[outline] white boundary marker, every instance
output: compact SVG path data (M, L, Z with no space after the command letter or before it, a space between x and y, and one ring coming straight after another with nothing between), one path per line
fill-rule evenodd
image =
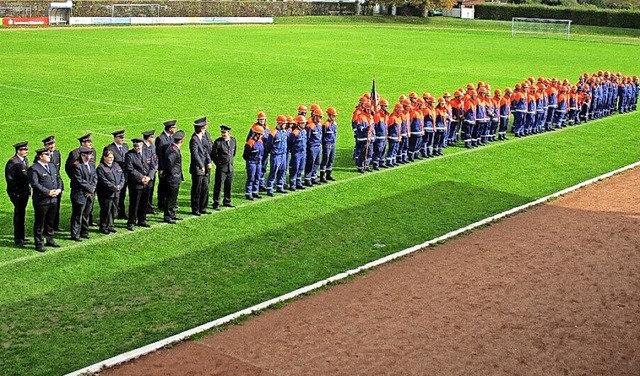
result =
M640 166L640 161L634 163L585 181L552 194L481 220L433 239L387 256L312 284L231 314L175 335L102 361L73 372L67 374L66 376L77 376L95 373L107 368L121 364L158 350L164 347L187 339L195 335L230 322L239 318L267 308L271 306L294 298L320 288L326 285L346 278L353 275L410 254L430 246L511 215L548 201L615 175L634 168Z

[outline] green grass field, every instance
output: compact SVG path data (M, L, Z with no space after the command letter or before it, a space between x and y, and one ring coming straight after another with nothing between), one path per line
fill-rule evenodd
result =
M193 119L208 115L214 137L219 123L229 124L241 142L258 111L264 110L272 120L279 113L293 114L298 103L334 106L340 111L336 183L249 204L243 198L244 166L239 155L233 196L238 208L184 221L172 227L160 223L160 215L152 218L153 229L123 232L107 237L92 232L92 239L78 244L66 240L68 233L58 236L63 247L43 254L12 248L12 207L5 195L0 203L0 375L47 375L64 373L160 339L418 243L640 159L640 114L621 115L552 133L472 149L447 148L445 157L363 176L356 174L351 157L353 142L349 122L352 107L362 93L368 91L374 74L381 94L393 101L402 93L430 91L434 96L481 79L500 89L533 75L575 79L579 74L604 69L638 75L639 35L610 33L608 29L586 29L572 41L537 38L511 38L504 23L475 23L441 20L404 25L383 20L306 18L280 20L269 26L67 28L52 30L13 30L0 32L0 124L4 132L0 147L6 161L13 153L12 143L27 139L33 151L47 134L55 134L64 157L84 132L92 132L98 149L112 141L111 131L125 127L128 140L151 128L160 131L162 121L177 117L179 127L191 134ZM180 194L181 216L188 217L190 180L187 173ZM62 222L67 229L70 212L69 192L65 192ZM31 234L32 210L28 206L27 233ZM188 147L182 150L188 169Z

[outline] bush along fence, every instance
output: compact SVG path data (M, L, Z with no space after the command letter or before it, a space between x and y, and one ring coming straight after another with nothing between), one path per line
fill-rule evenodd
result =
M112 4L126 4L137 3L160 4L159 17L249 17L327 15L353 15L357 11L355 3L326 2L300 2L296 1L286 2L251 1L172 1L165 0L135 1L101 1L74 1L72 16L77 17L110 17L112 13ZM49 3L44 1L0 1L0 8L7 7L31 7L33 17L47 16ZM146 14L132 14L129 16L146 16Z
M479 19L494 20L501 20L510 21L514 17L544 18L557 19L567 19L572 20L574 24L597 26L619 27L640 29L640 11L599 9L578 8L546 6L542 5L514 5L502 4L502 5L486 3L475 6L475 18Z

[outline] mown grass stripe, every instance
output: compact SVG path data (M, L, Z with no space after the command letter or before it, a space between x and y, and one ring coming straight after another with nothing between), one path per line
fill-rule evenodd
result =
M422 243L381 258L350 270L346 271L263 302L169 337L91 365L67 374L66 376L80 376L84 374L98 372L103 369L118 365L140 357L172 344L186 340L196 335L225 324L295 298L323 287L331 283L337 282L364 271L369 270L389 262L424 249L491 223L549 201L613 176L640 166L640 161L601 175L554 193L530 202L486 218Z

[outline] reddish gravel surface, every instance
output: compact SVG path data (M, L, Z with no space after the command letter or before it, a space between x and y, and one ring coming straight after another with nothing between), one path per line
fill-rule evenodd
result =
M101 373L107 375L509 375L640 375L640 169L636 169L502 221L485 229L381 267L349 282L296 301L280 309L268 311L245 322L199 340L186 342Z

